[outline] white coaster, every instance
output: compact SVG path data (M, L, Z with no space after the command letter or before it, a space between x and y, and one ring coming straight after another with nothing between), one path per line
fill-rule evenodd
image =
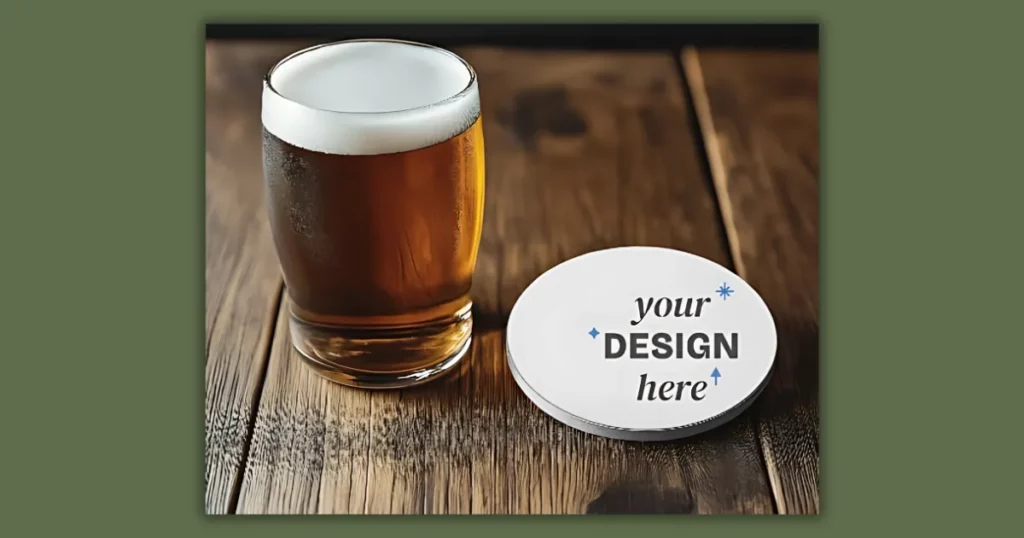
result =
M544 273L525 290L511 311L507 329L506 355L513 377L530 400L548 415L574 428L599 436L638 441L658 441L682 438L714 428L735 417L754 400L768 382L778 345L774 321L765 303L749 285L732 272L704 258L680 251L653 247L622 247L588 253L567 261Z

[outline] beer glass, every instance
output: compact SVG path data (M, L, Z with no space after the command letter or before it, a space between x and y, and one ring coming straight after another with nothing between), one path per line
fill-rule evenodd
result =
M315 372L337 383L366 388L396 388L423 383L452 370L469 350L472 330L470 289L479 247L484 205L484 149L476 73L468 63L451 52L429 45L395 40L372 39L336 42L302 50L280 61L264 78L262 107L264 189L272 234L286 285L292 344Z

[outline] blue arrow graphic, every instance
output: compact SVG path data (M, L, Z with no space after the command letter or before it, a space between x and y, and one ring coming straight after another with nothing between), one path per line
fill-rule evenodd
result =
M718 382L718 378L722 376L721 375L717 368L718 367L716 367L711 374L711 376L714 380L714 385L717 386Z

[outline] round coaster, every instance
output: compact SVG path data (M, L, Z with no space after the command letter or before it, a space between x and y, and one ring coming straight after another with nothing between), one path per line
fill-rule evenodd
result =
M771 313L754 289L732 272L709 260L685 252L655 247L621 247L584 254L555 266L530 284L513 307L507 326L506 355L512 376L528 398L544 412L571 427L599 436L638 441L674 440L709 430L735 417L755 399L770 379L778 338Z

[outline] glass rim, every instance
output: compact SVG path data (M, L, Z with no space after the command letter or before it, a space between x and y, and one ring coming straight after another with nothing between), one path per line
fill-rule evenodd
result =
M441 47L424 43L406 40L383 38L357 38L328 42L311 46L292 53L275 63L263 77L263 86L279 98L306 109L322 113L338 115L379 116L411 112L458 101L466 97L475 86L477 81L477 74L471 65L463 58L451 51ZM277 69L292 59L309 52L328 47L356 43L391 43L421 47L444 54L459 61L469 74L469 80L464 88L447 98L428 104L403 109L368 112L331 110L312 106L288 97L280 93L271 82L271 78Z

